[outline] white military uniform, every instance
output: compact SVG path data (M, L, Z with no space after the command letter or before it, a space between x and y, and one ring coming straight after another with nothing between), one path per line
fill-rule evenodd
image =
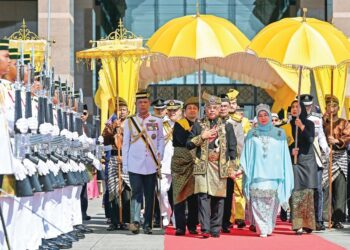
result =
M123 173L125 171L143 175L154 174L157 170L157 166L152 157L150 153L142 139L134 140L139 134L132 124L131 124L130 118L125 121L124 130L122 151ZM164 143L163 126L162 121L160 118L150 115L144 119L138 116L133 116L138 123L143 126L144 129L153 145L155 153L160 155L160 159L163 159L164 147Z
M316 157L316 160L318 167L323 168L323 164L322 163L320 147L327 156L328 156L330 151L323 128L322 115L317 113L312 112L308 117L308 120L312 121L314 123L315 127L315 132L314 149Z
M161 183L161 190L159 199L161 216L166 217L163 221L163 226L168 226L172 212L170 202L169 204L168 192L171 186L172 181L171 168L171 163L172 157L174 153L174 149L172 141L172 133L175 123L168 118L163 122L163 131L165 139L164 157L161 163L162 165L161 171L162 175Z

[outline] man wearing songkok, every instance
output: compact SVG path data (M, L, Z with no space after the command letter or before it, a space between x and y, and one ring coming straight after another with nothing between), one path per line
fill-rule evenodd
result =
M243 145L244 141L244 137L248 132L251 128L250 124L248 119L243 117L237 110L238 107L237 102L237 98L239 94L238 90L231 89L226 94L228 97L230 106L229 109L229 114L231 118L231 124L233 125L237 141L238 158L239 158ZM238 175L235 179L234 192L235 206L232 208L230 222L237 224L237 228L245 228L245 214L246 200L242 194L243 186L242 181L243 183L242 175ZM246 119L248 122L242 122ZM241 136L243 131L243 137Z
M348 162L346 149L350 142L350 125L348 121L338 117L339 105L339 101L337 97L329 95L325 95L326 107L326 112L323 117L323 126L325 134L327 138L328 144L333 146L332 179L332 222L332 228L341 229L344 227L341 222L345 221L346 194L347 184L347 164ZM323 218L328 218L329 186L329 163L327 163L323 172L323 179L322 181L324 189L324 203ZM333 119L333 124L331 124L331 115ZM331 127L333 128L331 136Z
M197 195L194 194L194 180L193 171L195 148L191 151L186 148L186 143L193 125L197 119L199 110L198 97L190 97L185 101L184 108L184 117L175 123L173 131L173 138L174 154L171 163L171 167L173 190L174 210L176 225L176 235L178 236L185 235L186 229L186 224L190 234L199 234L196 230L198 222L198 202ZM187 202L188 213L187 220L185 215L186 203Z
M139 234L140 222L141 206L143 202L143 195L145 198L144 207L145 209L143 229L145 234L152 234L152 224L154 196L156 184L157 172L160 176L160 162L163 158L164 144L163 125L161 119L154 116L150 115L149 111L150 105L149 94L145 91L140 91L136 93L136 105L137 111L136 115L130 117L125 121L124 130L122 151L123 173L129 173L132 196L131 197L131 222L128 229L135 234Z
M129 223L130 219L130 195L131 190L129 181L129 177L127 173L122 173L121 177L122 183L121 187L119 187L119 167L121 167L121 160L122 150L121 152L124 125L128 115L128 109L126 101L119 97L119 111L115 110L116 115L112 122L107 124L103 134L105 142L112 145L111 155L108 167L107 183L108 187L109 201L110 207L111 225L106 229L109 231L120 230L126 229L126 223ZM122 216L120 219L120 213L119 206L122 206L121 213L122 211Z
M204 92L203 97L205 104L205 111L206 117L195 123L187 141L187 148L190 150L196 148L196 156L193 174L195 175L195 188L194 193L198 194L199 204L199 219L201 226L202 236L207 239L210 235L213 237L219 237L222 225L222 221L224 208L224 199L226 196L226 188L227 178L234 174L233 171L237 154L236 147L237 144L232 125L223 122L219 115L222 100L218 97L210 95Z

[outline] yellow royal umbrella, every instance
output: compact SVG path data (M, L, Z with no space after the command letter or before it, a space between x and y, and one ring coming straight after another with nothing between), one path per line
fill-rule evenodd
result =
M199 102L201 102L201 80L200 76L201 70L201 64L205 59L214 57L218 58L222 58L235 53L244 52L249 43L248 39L239 29L226 19L211 15L200 15L197 2L197 14L180 17L171 20L164 25L155 32L146 44L149 48L151 52L159 53L173 60L192 59L192 63L198 68L198 76L199 84L198 88L199 96Z
M350 42L344 34L329 23L312 18L306 18L307 9L303 9L303 17L290 18L286 18L271 24L258 33L249 46L249 49L253 51L260 57L290 67L297 67L299 70L298 100L300 103L300 93L302 73L303 68L313 69L323 67L331 67L331 94L333 97L333 70L340 65L350 61ZM332 161L332 146L331 144L330 165L330 197L331 197ZM331 136L332 134L332 116L331 114ZM296 136L295 147L297 147L297 134ZM331 198L330 203L329 211L331 211ZM294 161L296 164L296 156Z

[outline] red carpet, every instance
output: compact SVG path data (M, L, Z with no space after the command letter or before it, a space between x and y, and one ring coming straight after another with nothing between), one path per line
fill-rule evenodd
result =
M287 250L291 249L296 250L302 250L306 249L310 250L314 249L321 250L335 250L346 249L342 247L332 243L314 234L304 234L301 236L297 236L291 229L291 224L278 221L275 230L272 235L265 238L261 238L255 233L248 230L248 227L242 230L236 229L231 229L231 234L221 234L220 238L213 238L203 239L200 235L195 236L187 234L184 236L175 236L175 228L167 228L165 234L164 250L194 250L198 249L203 250L223 250L228 249L232 250L235 249L240 250L251 249L262 250L266 249L271 250Z

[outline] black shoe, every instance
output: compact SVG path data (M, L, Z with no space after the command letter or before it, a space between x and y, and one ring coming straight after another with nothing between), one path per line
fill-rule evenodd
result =
M189 233L193 235L197 235L198 233L198 231L194 229L189 229Z
M58 239L60 238L56 238L54 239L50 239L49 242L57 246L58 248L63 249L68 249L72 248L72 243L62 240Z
M211 235L211 237L215 238L219 238L220 237L220 233L218 232L212 232Z
M245 227L246 225L244 220L238 219L235 221L237 225L237 228L241 229Z
M39 245L39 250L60 250L60 248L56 246L41 245L40 247Z
M287 214L287 211L286 211L282 209L281 208L280 217L281 221L285 222L288 220L287 216L288 218Z
M318 222L316 224L316 231L323 231L327 228L322 224L324 223Z
M225 233L230 233L230 229L228 228L222 228L222 232Z
M87 221L91 220L91 216L85 215L87 216L83 216L83 220L86 221Z
M107 229L107 231L113 231L118 230L118 227L113 224L111 224Z
M140 225L139 222L133 222L135 223L130 223L129 225L129 229L132 233L137 234L139 234L140 229Z
M89 228L84 225L81 224L81 225L74 226L74 228L79 230L83 233L85 234L92 233L93 233L93 230Z
M160 223L158 222L154 222L153 225L154 228L160 228Z
M73 230L71 233L79 239L84 239L85 237L86 236L82 233L76 230Z
M55 244L49 240L45 239L42 240L42 245L40 246L45 247L43 248L49 247L49 249L55 249L59 248L58 249L60 248Z
M303 230L302 228L298 230L296 230L296 235L300 236L301 235L302 235L304 231Z
M256 232L256 228L255 225L250 225L249 228L250 231L255 232Z
M309 228L303 228L304 232L306 232L308 234L312 233L313 230Z
M148 226L146 226L143 231L144 231L144 234L152 234L152 228Z
M120 224L119 226L119 230L128 230L128 226L127 225L123 223L124 224Z
M64 234L58 237L61 238L64 240L68 241L72 243L73 242L77 242L79 239L75 236L68 233Z
M339 222L335 222L332 226L332 228L339 229L344 229L344 228L343 224Z
M184 236L185 235L185 231L181 229L176 229L175 235L178 236Z

